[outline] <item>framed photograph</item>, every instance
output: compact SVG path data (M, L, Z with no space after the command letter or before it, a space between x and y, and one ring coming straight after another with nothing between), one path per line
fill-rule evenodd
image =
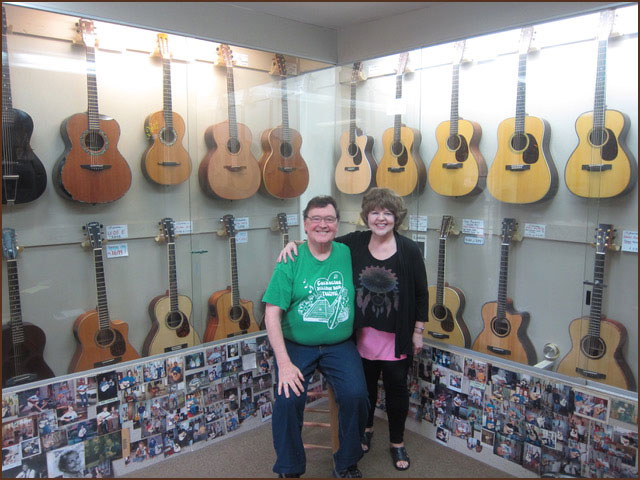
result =
M608 418L609 402L609 398L604 396L596 396L574 388L575 395L574 399L575 405L575 414L602 422L606 422Z

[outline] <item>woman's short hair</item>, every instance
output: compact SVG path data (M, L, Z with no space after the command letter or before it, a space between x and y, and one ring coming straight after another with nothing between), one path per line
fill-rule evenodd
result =
M309 201L303 212L303 217L307 218L308 213L311 209L316 208L322 208L332 204L336 212L336 218L339 219L340 215L336 200L332 196L324 195L314 197Z
M368 216L370 212L377 208L387 209L393 213L395 219L394 230L397 230L407 216L407 209L401 196L389 188L379 187L375 187L367 191L363 197L362 202L360 215L365 224L368 225Z

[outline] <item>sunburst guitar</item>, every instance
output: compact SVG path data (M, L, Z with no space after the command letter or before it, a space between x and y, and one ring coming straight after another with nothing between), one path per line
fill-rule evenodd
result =
M436 286L428 286L429 298L429 306L428 321L425 325L424 337L450 344L468 348L471 342L469 331L462 317L465 304L465 299L463 291L444 282L445 273L446 243L449 233L455 230L453 217L445 215L442 219L439 241L438 274Z
M165 218L160 222L161 232L157 239L158 241L162 240L167 242L169 282L169 290L163 295L155 297L150 303L148 309L152 323L152 327L145 340L142 351L144 356L159 354L190 347L200 344L200 338L190 321L192 310L192 301L187 295L178 295L175 244L175 224L171 218Z
M421 141L421 133L417 130L403 125L401 121L401 114L395 114L394 119L394 127L386 129L382 138L384 153L376 172L376 186L389 188L395 191L398 195L407 196L414 192L421 193L426 185L427 177L426 167L419 154L419 148ZM399 58L399 64L396 79L396 100L400 100L402 96L402 88L403 76L408 60L408 53L402 53Z
M213 293L208 300L208 307L209 313L206 329L203 338L204 343L216 340L223 339L258 331L259 327L254 317L253 302L240 298L238 279L235 220L233 215L226 215L222 218L229 241L231 274L232 285L225 289Z
M143 154L141 165L145 178L158 185L176 185L188 180L192 169L191 159L183 144L185 132L185 123L182 117L172 110L171 68L171 58L168 45L168 35L160 32L157 37L160 55L162 59L163 73L163 110L153 113L146 118L144 125L145 134L151 143Z
M436 129L436 136L438 148L429 166L428 173L429 186L437 193L444 196L463 197L480 193L485 187L487 172L487 166L478 146L482 132L480 125L475 122L462 119L458 115L459 81L460 66L465 46L465 41L455 43L455 57L453 63L451 105L451 111L450 120L440 123Z
M593 198L613 198L631 191L637 182L637 163L624 141L630 126L629 116L619 111L606 109L606 56L608 40L614 20L615 10L604 10L600 17L600 30L598 36L598 49L594 109L579 116L575 126L580 141L569 158L565 168L565 181L569 190L578 197Z
M554 196L558 187L558 178L557 171L549 150L550 128L546 120L525 114L526 80L526 70L527 56L533 34L533 27L524 27L521 34L517 86L516 116L504 120L498 125L497 140L498 150L488 173L487 186L492 196L501 202L516 204L529 204L544 201Z
M627 331L622 323L605 317L602 313L602 305L604 285L604 275L606 250L611 246L615 233L612 224L600 224L596 232L596 249L591 303L589 316L575 319L570 323L569 328L572 345L570 352L559 362L557 369L558 373L596 381L627 390L636 390L636 383L632 371L624 358L622 350L627 338Z

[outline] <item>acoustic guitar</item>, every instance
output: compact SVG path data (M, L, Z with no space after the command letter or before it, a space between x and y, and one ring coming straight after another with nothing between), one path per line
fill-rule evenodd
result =
M358 194L366 192L369 188L375 185L375 176L377 168L377 164L373 154L373 137L363 134L362 130L356 126L356 90L357 82L362 78L362 62L355 62L353 66L350 88L350 125L349 130L343 133L340 139L341 154L335 172L335 180L337 188L345 194Z
M514 308L512 299L507 297L508 263L510 245L517 227L517 221L512 218L504 218L502 224L502 238L499 276L498 299L484 304L481 311L483 323L483 329L472 345L472 349L522 363L532 365L536 363L536 352L531 342L526 334L526 330L530 317L528 312L518 312Z
M11 228L2 228L2 243L3 255L7 264L7 279L10 319L9 323L2 327L2 387L6 388L39 380L53 377L54 373L44 360L43 355L46 342L45 332L39 327L30 323L23 323L20 296L20 291L18 278L17 255L19 248L16 242L15 230Z
M240 298L238 283L235 219L233 215L227 214L222 218L229 241L230 253L231 277L232 284L225 289L213 293L208 299L208 315L207 326L203 338L204 343L216 340L223 339L252 332L257 332L259 328L254 318L253 303Z
M163 295L156 296L150 303L148 309L152 323L152 327L145 340L142 350L143 356L148 356L177 350L194 346L200 344L200 337L190 322L192 310L192 301L187 295L178 295L175 247L175 225L173 219L165 218L160 221L161 233L156 239L159 241L163 240L167 242L168 260L169 290Z
M592 111L581 114L576 121L575 127L579 138L579 143L569 158L565 168L565 181L570 192L578 196L588 198L613 198L629 192L637 182L637 162L624 142L630 125L629 117L621 111L606 109L606 58L608 42L615 15L614 10L604 10L600 16L594 107Z
M227 80L228 120L208 127L205 133L205 141L207 145L208 151L200 164L198 173L201 187L206 194L215 198L220 198L230 200L236 200L248 198L254 195L260 187L261 177L260 168L257 161L251 151L252 134L247 126L236 121L236 112L232 52L228 45L221 45L218 50L221 61L226 67Z
M185 123L182 117L172 109L171 64L171 57L168 44L168 35L164 33L158 33L157 38L160 55L162 59L163 75L163 110L151 114L145 119L144 128L145 133L150 143L143 154L141 165L144 176L153 183L161 185L176 185L188 180L191 173L192 165L191 159L183 144L185 132Z
M463 119L458 116L459 90L459 73L466 42L462 40L454 45L455 53L452 70L452 84L450 120L441 122L436 129L436 136L438 148L429 166L428 173L428 180L431 187L436 193L444 196L463 197L480 193L485 187L487 171L487 166L478 146L482 132L480 125L475 122Z
M130 344L128 338L128 324L120 320L111 320L109 316L103 258L102 226L97 222L90 222L83 227L87 238L85 244L91 247L93 252L98 304L96 309L90 310L77 317L73 326L73 331L78 344L69 366L69 372L72 373L105 366L136 359L141 357Z
M74 201L94 204L112 202L124 196L131 184L131 171L127 162L117 148L121 128L115 120L99 113L97 82L95 63L96 32L92 21L81 19L78 24L86 49L88 108L87 113L78 113L64 120L61 125L61 133L66 149L53 167L54 188L65 198Z
M533 34L533 27L526 27L521 30L517 83L516 116L503 120L498 127L498 150L488 173L487 186L492 196L501 202L517 204L528 204L547 200L556 194L558 186L558 178L557 171L549 150L550 130L548 122L542 118L526 115L525 110L526 86L526 69L527 57Z
M592 286L591 304L589 316L578 318L572 321L569 326L569 331L572 343L572 347L568 354L558 363L557 372L576 377L592 380L628 390L636 391L636 383L632 371L623 356L622 350L627 338L626 328L619 322L605 317L602 312L603 292L605 287L604 280L605 261L606 251L612 243L616 232L611 224L599 224L595 234L596 246L594 269L594 281L584 283Z
M302 141L300 133L289 126L287 86L286 80L287 74L286 62L283 55L276 54L274 62L276 71L284 78L280 81L281 89L282 124L275 128L264 130L261 136L261 144L263 152L259 162L262 175L262 184L265 191L270 195L281 199L294 198L299 196L306 191L309 181L309 173L308 168L300 152Z
M426 168L419 154L419 148L422 136L418 130L404 126L401 121L402 114L398 113L394 117L394 127L386 129L383 134L382 141L384 148L384 152L376 173L376 182L379 187L385 187L394 190L398 195L405 196L409 195L415 191L421 193L426 185L427 175ZM402 53L399 57L399 63L396 78L396 102L402 98L403 75L408 61L408 53Z
M450 344L468 348L471 341L469 331L462 317L462 312L465 305L465 296L461 290L444 282L445 271L446 243L449 233L454 230L453 216L443 215L439 239L438 273L436 286L428 286L429 298L429 307L428 322L423 333L423 337L435 339Z
M277 214L276 218L277 222L277 230L279 230L282 235L282 248L286 247L289 242L288 223L287 214L283 212ZM260 296L260 310L259 314L260 318L259 325L259 330L266 330L265 322L265 318L266 304L262 300L266 291L265 289ZM271 229L275 231L276 227Z
M45 168L40 160L33 151L30 142L34 126L32 118L24 111L13 108L11 91L9 62L7 42L7 34L6 13L3 5L2 10L2 169L2 204L12 205L30 202L40 197L46 189L47 179Z

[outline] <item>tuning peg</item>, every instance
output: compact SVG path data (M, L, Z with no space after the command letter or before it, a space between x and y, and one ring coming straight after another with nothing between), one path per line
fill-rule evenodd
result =
M90 246L90 242L87 240L83 240L81 243L81 247L84 248L88 248Z
M156 235L154 239L155 239L155 241L159 243L164 240L164 236L161 234L157 234L159 235Z

